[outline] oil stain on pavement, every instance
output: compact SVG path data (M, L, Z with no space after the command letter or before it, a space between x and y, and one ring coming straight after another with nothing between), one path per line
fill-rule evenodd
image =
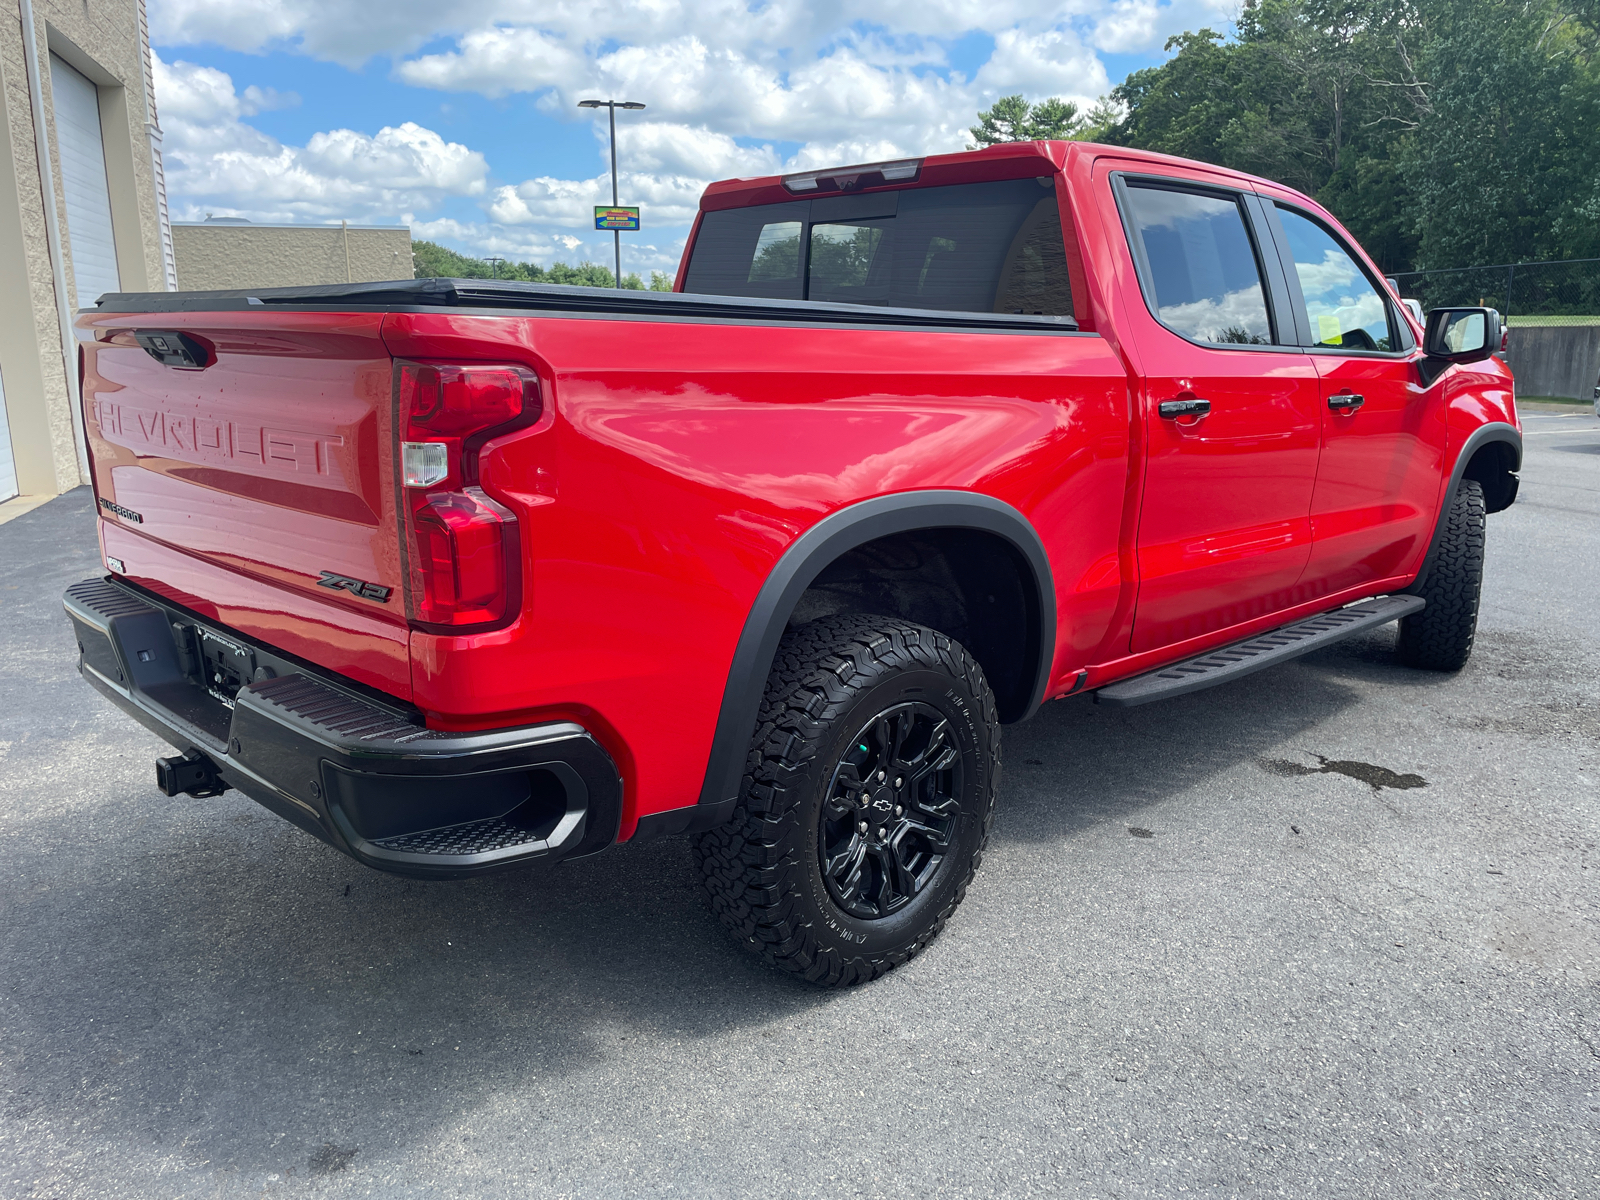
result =
M1315 767L1281 759L1262 759L1260 764L1269 774L1287 777L1321 774L1339 774L1367 783L1376 793L1386 788L1401 790L1426 787L1428 782L1421 776L1413 773L1400 774L1384 767L1353 760L1331 760L1313 753L1320 765Z

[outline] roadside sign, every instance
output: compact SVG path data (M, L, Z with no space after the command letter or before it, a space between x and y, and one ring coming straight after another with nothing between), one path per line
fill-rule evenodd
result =
M595 226L596 230L624 230L637 231L640 227L640 207L596 206L594 210Z

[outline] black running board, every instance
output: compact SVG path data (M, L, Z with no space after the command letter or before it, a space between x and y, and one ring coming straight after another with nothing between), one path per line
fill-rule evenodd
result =
M1282 627L1178 663L1103 687L1094 692L1096 703L1128 707L1186 694L1218 685L1323 648L1358 633L1404 617L1425 607L1420 596L1394 595L1367 600Z

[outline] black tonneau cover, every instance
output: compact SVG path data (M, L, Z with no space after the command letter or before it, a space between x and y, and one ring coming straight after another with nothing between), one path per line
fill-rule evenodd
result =
M281 288L105 294L88 313L172 313L246 311L258 307L312 311L413 311L437 309L473 309L625 317L675 321L731 320L744 322L826 324L1054 333L1076 332L1077 324L1069 317L879 307L817 301L799 301L570 286L511 281L430 278Z

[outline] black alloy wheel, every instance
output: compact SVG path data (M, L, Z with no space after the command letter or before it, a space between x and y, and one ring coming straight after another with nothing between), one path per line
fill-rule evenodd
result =
M820 820L819 863L830 895L842 910L859 919L874 920L898 912L928 886L946 859L961 806L962 756L953 743L949 720L926 702L897 704L872 718L857 734L848 752L835 768Z
M930 628L886 616L843 615L821 618L788 631L778 649L757 719L738 806L729 822L695 837L694 852L710 907L747 947L769 963L828 987L869 981L915 957L941 931L963 898L982 859L998 787L1000 731L994 700L981 668L958 642Z

